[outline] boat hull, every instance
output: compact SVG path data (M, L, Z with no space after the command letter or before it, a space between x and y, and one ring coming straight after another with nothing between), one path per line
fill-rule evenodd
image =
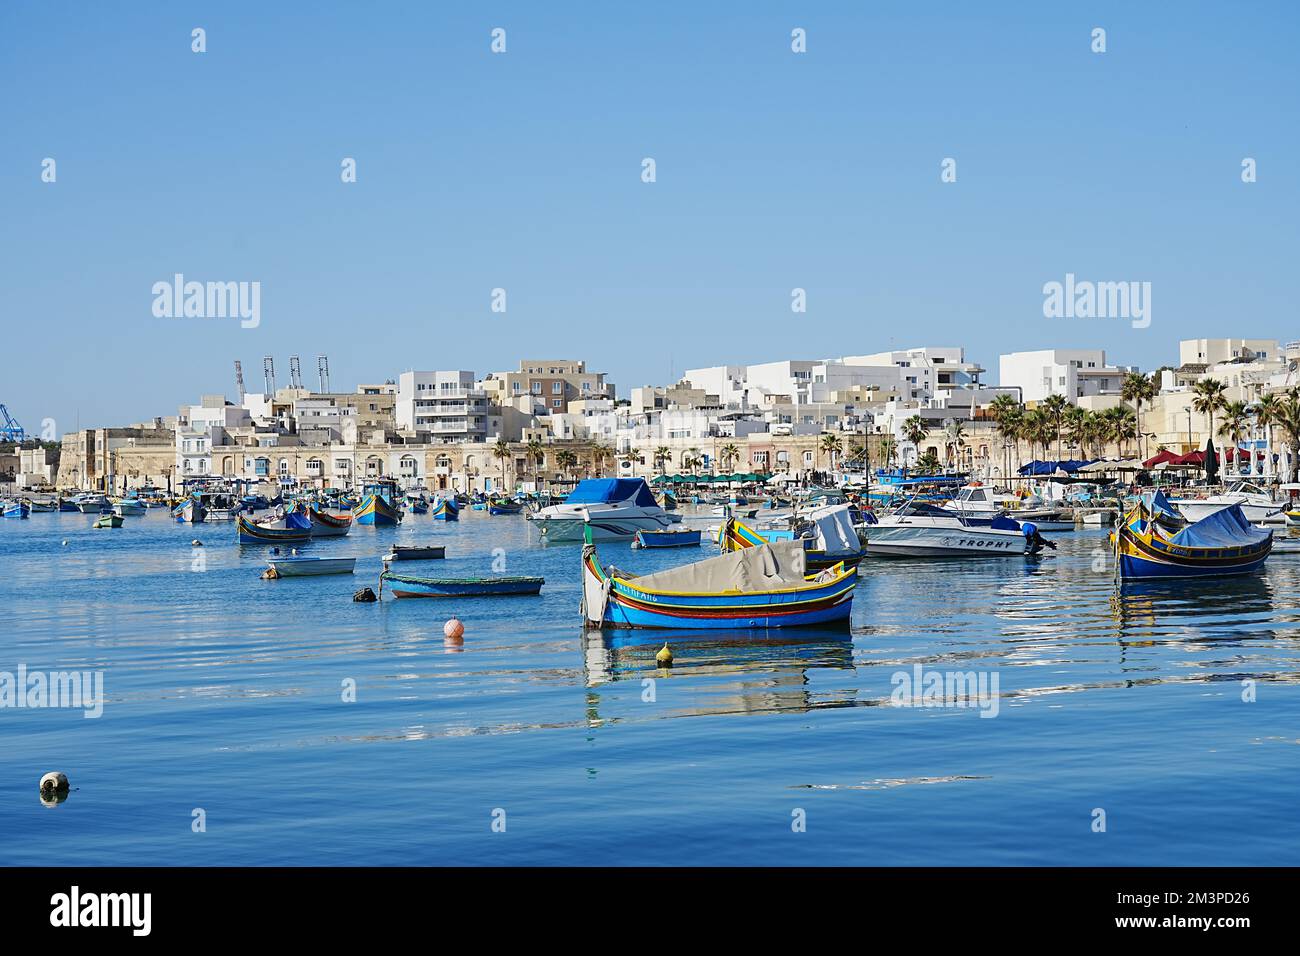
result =
M274 569L280 577L300 577L339 574L353 574L356 558L352 557L340 558L301 558L276 559L268 562L269 566Z
M1270 533L1260 541L1237 544L1220 543L1214 546L1182 546L1166 538L1152 522L1144 523L1140 514L1130 514L1111 536L1118 557L1120 577L1127 580L1210 578L1251 574L1260 570L1272 549L1274 536Z
M374 526L395 526L401 522L403 515L402 511L389 505L383 498L377 495L371 495L364 498L352 518L358 524Z
M434 505L431 511L431 517L436 520L453 521L458 520L459 514L459 506L453 501L449 499L442 499Z
M954 557L993 556L1010 557L1023 556L1025 552L1025 539L1022 534L1014 532L1001 532L986 528L927 527L915 525L880 525L869 528L866 553L873 556L892 557Z
M645 548L670 548L692 546L698 546L701 542L701 532L696 530L649 531L640 530L634 535L634 542Z
M386 561L404 561L445 559L445 546L430 546L426 547L408 546L393 546L389 554L384 557Z
M255 524L241 514L236 517L237 541L242 545L287 544L309 542L312 536L310 529L292 528L276 529Z
M823 583L810 582L800 587L749 593L682 594L649 592L639 589L632 580L608 577L596 558L595 548L587 547L583 556L584 594L584 616L588 624L604 628L641 628L687 630L760 630L841 623L847 625L851 614L853 593L857 583L857 571L851 568ZM593 609L602 606L603 610L596 619Z
M467 579L445 579L423 578L384 572L380 580L398 598L431 597L429 598L538 595L545 579L538 577L510 577Z
M353 519L350 515L342 517L331 515L311 507L307 513L311 523L311 534L312 538L321 537L339 537L347 535L350 530Z

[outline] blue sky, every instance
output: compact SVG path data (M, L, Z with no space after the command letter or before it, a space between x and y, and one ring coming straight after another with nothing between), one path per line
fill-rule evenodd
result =
M957 343L993 371L1000 351L1050 347L1106 347L1113 361L1150 368L1176 360L1178 339L1218 334L1296 339L1296 325L1298 10L1296 3L1092 3L346 4L174 3L10 3L0 5L0 252L5 342L0 398L30 429L53 417L59 430L140 420L233 386L234 358L257 389L263 354L274 354L281 384L296 352L313 383L317 352L328 353L335 389L417 368L511 369L522 356L583 357L626 389L696 367ZM1043 319L1042 285L1070 272L1083 279L1151 281L1153 323L1143 330L1116 319ZM154 318L151 286L179 271L189 279L262 283L261 326L242 330L237 321ZM807 289L808 313L790 313L791 288ZM1258 183L1240 182L1242 157L1258 161ZM492 28L506 29L507 54L489 52ZM807 54L790 52L792 28L807 29ZM342 158L356 158L358 183L340 182ZM944 157L957 159L957 183L939 182ZM1090 52L1091 30L1107 29L1107 53ZM207 53L190 52L194 26L207 29ZM494 287L507 289L507 313L489 311ZM657 183L641 182L642 158L656 159ZM57 183L40 181L43 158L57 160Z

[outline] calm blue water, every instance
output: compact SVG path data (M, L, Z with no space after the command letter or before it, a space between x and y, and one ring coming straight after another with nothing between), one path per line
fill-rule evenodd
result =
M865 562L849 635L791 632L772 642L713 637L679 645L671 673L654 668L655 643L625 648L580 629L578 546L542 546L521 519L466 512L458 525L409 516L400 530L355 528L348 538L314 544L305 553L358 555L356 576L262 582L263 550L235 546L231 525L180 526L154 511L112 531L91 531L89 515L47 514L0 522L0 671L103 669L107 700L100 720L69 709L0 709L0 864L1295 864L1300 833L1294 798L1300 770L1300 557L1274 556L1257 579L1115 594L1109 570L1094 570L1101 532L1054 535L1061 551L1041 563ZM493 548L503 548L507 572L545 575L541 597L353 604L352 591L377 582L380 555L389 541L446 543L449 560L404 566L443 575L490 573ZM891 674L925 668L996 673L1001 694L995 719L974 708L890 708ZM646 552L606 544L601 555L637 572L717 552ZM46 770L66 771L75 789L61 806L42 807L36 783ZM454 611L467 626L463 651L444 647L442 624ZM1242 702L1242 678L1257 678L1256 702ZM1094 807L1106 811L1106 833L1091 832ZM194 809L206 812L206 833L191 832ZM347 678L357 682L356 702L340 699ZM505 810L506 832L492 832L495 809ZM193 571L196 535L207 568ZM807 832L791 830L800 809Z

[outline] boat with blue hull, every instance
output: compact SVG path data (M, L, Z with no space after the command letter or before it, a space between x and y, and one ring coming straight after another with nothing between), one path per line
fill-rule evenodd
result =
M594 544L584 545L582 557L583 589L582 614L587 625L604 628L658 628L700 630L721 629L767 629L848 622L858 571L840 564L819 574L807 574L806 554L802 542L789 541L748 548L640 577L601 564Z
M386 570L381 575L381 587L386 585L396 598L429 597L433 598L538 595L545 578L526 576L499 576L475 578L428 578L397 573Z
M458 520L460 507L454 497L442 497L437 500L431 510L431 517L436 520L451 521Z
M1172 535L1143 503L1139 501L1109 538L1116 550L1119 574L1122 580L1167 579L1202 577L1209 578L1250 574L1260 570L1272 550L1273 530L1252 526L1240 504L1233 504L1215 511Z
M353 514L353 519L357 524L377 526L395 526L402 521L403 515L401 508L394 504L398 499L396 486L390 482L378 482L366 486L364 496Z
M310 519L303 515L295 512L290 512L281 520L265 523L255 523L243 514L236 515L237 536L239 544L281 544L304 543L310 541L312 536Z
M408 498L406 504L407 510L412 514L421 515L429 513L429 505L427 500L421 497Z
M4 503L3 512L3 517L8 518L25 519L29 517L30 511L30 505L25 501L13 501Z
M353 521L352 515L336 515L330 514L313 506L307 506L307 515L310 520L312 538L345 536L350 529Z
M487 509L490 516L521 514L523 510L523 502L506 499L491 499L488 503Z
M698 546L701 542L701 533L699 529L689 530L684 529L660 531L638 530L633 540L633 547L650 548L671 548L689 546Z

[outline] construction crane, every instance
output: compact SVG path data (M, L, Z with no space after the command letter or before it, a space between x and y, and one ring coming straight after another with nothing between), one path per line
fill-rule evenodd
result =
M242 370L242 366L239 360L234 361L236 385L239 401L242 405L245 399L246 393Z
M4 419L0 429L0 440L9 441L20 444L26 440L26 433L22 427L10 414L4 404L0 404L0 418Z
M327 356L323 354L318 354L318 372L320 379L320 388L322 393L329 393L329 369Z
M264 357L264 379L267 396L274 396L275 392L275 377L273 357L269 355Z
M292 389L303 389L299 356L295 355L290 355L289 365L291 385Z

